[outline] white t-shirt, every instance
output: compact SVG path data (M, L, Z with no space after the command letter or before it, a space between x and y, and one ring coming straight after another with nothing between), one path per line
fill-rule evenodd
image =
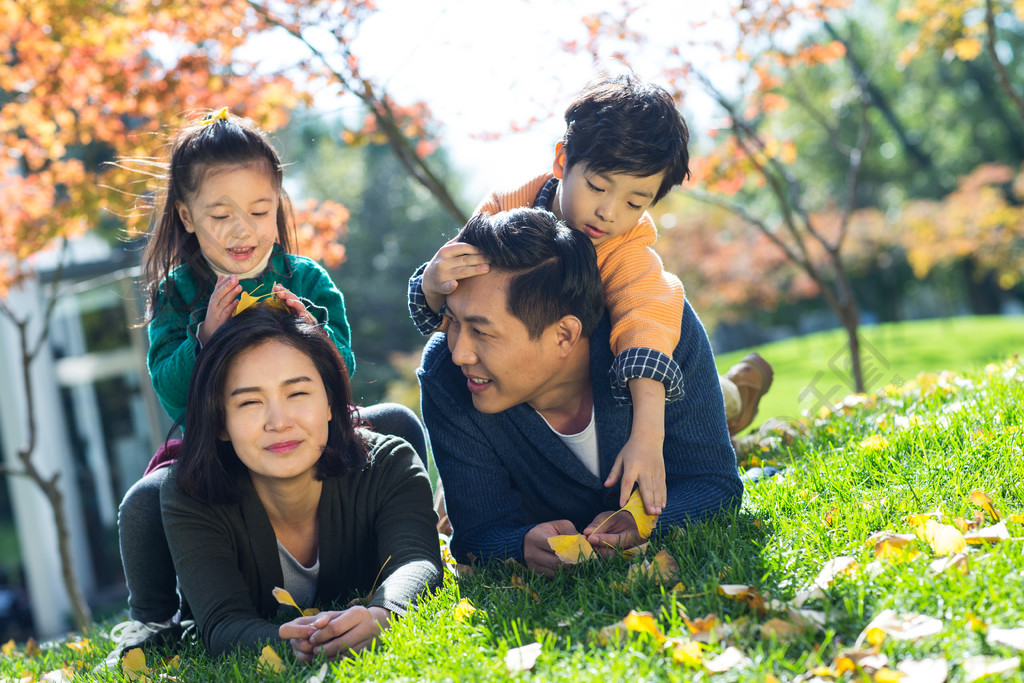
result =
M555 430L545 418L545 422L552 431L576 456L587 469L595 476L599 476L599 456L597 436L595 424L595 412L592 406L590 422L586 428L577 434L566 435Z

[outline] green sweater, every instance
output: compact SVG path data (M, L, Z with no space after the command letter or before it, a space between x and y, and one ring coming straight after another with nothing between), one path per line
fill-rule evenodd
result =
M313 604L300 607L342 608L350 598L367 596L380 572L378 583L367 606L379 606L401 615L423 590L441 585L442 567L428 476L413 448L399 438L361 431L369 446L370 462L363 470L324 480L319 507L319 580ZM266 513L245 472L236 479L243 496L239 503L211 506L185 495L177 486L173 466L161 488L160 499L163 522L181 591L191 608L203 644L215 656L239 646L255 650L268 642L279 642L278 624L299 616L291 607L281 613L271 591L284 583L276 537Z
M151 381L158 398L172 420L177 421L184 417L188 387L199 345L197 337L198 328L204 320L216 277L207 286L198 281L187 265L176 268L159 287L154 316L148 327L150 345L147 360ZM271 292L274 284L280 283L303 300L307 309L324 327L342 355L351 376L355 370L355 360L351 347L351 334L342 295L324 268L311 259L286 253L276 244L268 266L260 276L240 282L245 292L251 293L258 288L256 296Z

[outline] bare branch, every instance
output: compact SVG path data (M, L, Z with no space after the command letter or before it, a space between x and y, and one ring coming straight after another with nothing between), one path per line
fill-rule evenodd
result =
M995 40L996 29L995 25L993 0L986 0L985 7L986 41L986 47L993 64L999 84L1014 104L1024 123L1024 97L1014 88L1004 65L1000 60L996 51Z

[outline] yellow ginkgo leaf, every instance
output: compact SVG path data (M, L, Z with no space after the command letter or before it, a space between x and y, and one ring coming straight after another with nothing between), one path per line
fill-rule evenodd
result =
M133 681L145 680L151 672L146 663L146 658L144 652L139 648L133 648L124 653L121 659L122 669L125 676L129 681Z
M260 298L259 296L253 296L252 294L243 291L240 296L239 301L233 314L233 315L237 315L243 311L259 302Z
M717 591L722 596L742 602L759 612L766 612L766 607L764 597L759 594L752 586L739 584L723 584L718 586Z
M875 683L898 683L908 674L883 667L875 672L873 679Z
M633 517L637 525L638 531L641 537L646 539L651 535L658 517L658 515L648 515L638 487L632 493L626 504L622 509L628 511Z
M659 585L667 585L677 580L679 572L679 563L665 550L660 550L654 557L652 563L652 574L658 581Z
M284 662L272 646L267 645L262 650L258 662L258 666L267 668L276 673L282 672L285 668Z
M929 544L936 556L953 554L961 551L967 546L963 535L956 527L930 519L923 524L917 527L916 532L920 538Z
M992 518L994 522L999 522L1002 516L997 512L992 504L990 497L984 492L979 490L975 490L970 493L969 498L972 503L984 509Z
M1024 525L1024 514L1010 514L1007 519L1018 524Z
M760 630L762 637L770 637L779 642L789 642L797 639L806 630L802 625L779 618L771 618L761 625Z
M701 643L694 641L689 641L673 649L673 658L677 663L692 667L700 667L702 664L702 647Z
M594 552L592 546L582 534L571 534L569 535L558 535L547 538L547 543L563 563L570 564L576 564L581 561L590 559L594 557Z
M456 620L462 622L468 621L476 609L467 599L462 598L455 608L454 615Z
M630 631L647 633L653 636L660 642L665 641L665 636L661 633L653 616L650 612L638 612L632 609L624 620L625 625Z
M14 652L16 648L16 644L14 640L10 639L0 647L0 652L6 656L10 656Z
M312 607L301 610L302 615L305 617L313 617L319 614L320 610Z
M888 444L886 437L876 434L862 440L859 444L859 447L863 449L876 451L885 448Z
M604 647L614 644L621 645L625 640L629 630L623 621L620 621L604 627L596 631L591 632L591 639L598 645Z
M295 601L288 591L280 587L274 587L272 591L273 596L278 603L285 605L289 605L293 607L301 613L302 609Z

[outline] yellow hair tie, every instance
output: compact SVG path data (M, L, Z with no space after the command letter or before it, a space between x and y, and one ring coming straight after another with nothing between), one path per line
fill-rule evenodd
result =
M229 118L229 111L228 107L223 107L215 114L208 117L202 121L202 125L208 125L221 120L227 121Z

